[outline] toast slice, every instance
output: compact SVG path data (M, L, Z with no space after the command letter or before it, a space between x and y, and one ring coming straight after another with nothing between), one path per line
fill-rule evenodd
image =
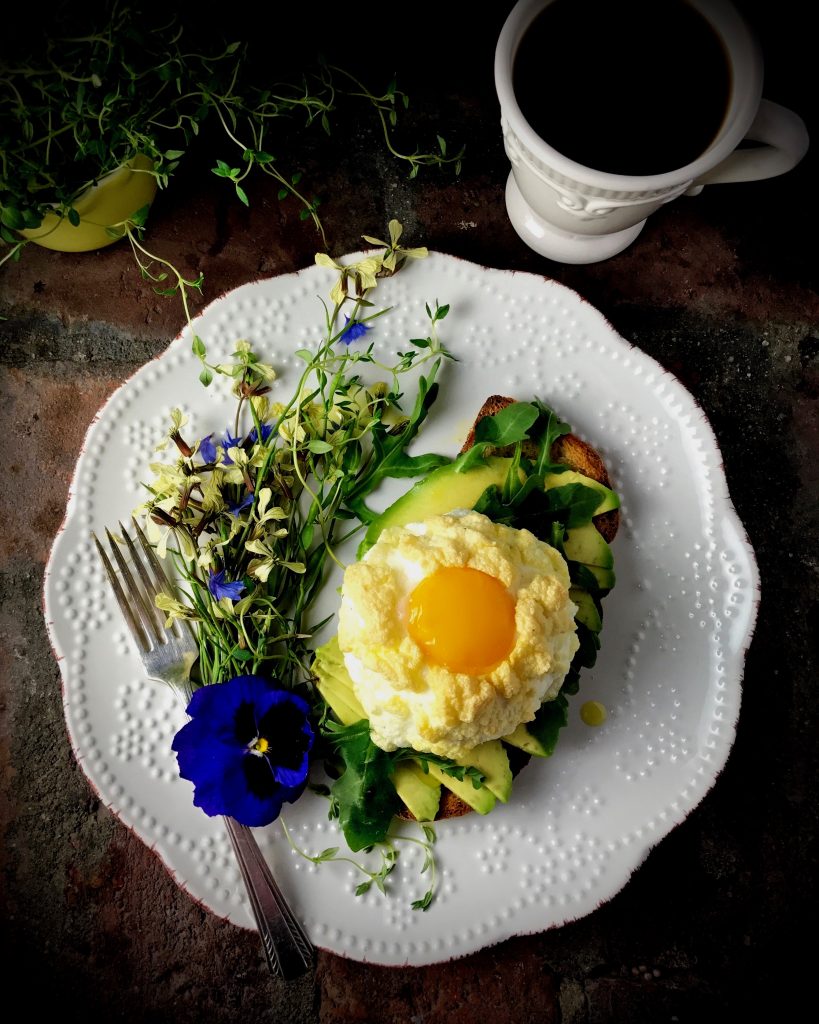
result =
M551 456L555 461L597 481L607 487L611 485L606 467L598 452L591 446L570 432L556 439L551 450ZM481 419L495 414L516 400L495 394L486 399L475 418L461 450L466 451L474 445L476 426ZM460 816L472 811L471 807L444 786L441 792L441 798L436 820ZM593 522L606 541L610 542L616 534L619 526L619 509L593 517ZM516 775L529 761L530 755L511 747L509 753L512 772ZM538 455L534 443L523 442L523 454L534 459ZM415 820L410 811L404 806L397 816L406 820ZM497 448L491 454L502 455L512 455L512 449Z
M607 487L612 487L605 464L597 451L590 445L573 434L569 433L556 439L551 450L551 456L555 461L597 481ZM514 403L515 399L494 395L486 400L477 415L462 447L461 453L473 446L475 438L475 429L479 421L488 416L494 415L507 406ZM620 519L619 509L594 517L593 522L598 530L607 542L611 542L618 531ZM523 442L522 449L525 456L535 458L537 454L536 445L531 442ZM512 449L497 448L491 454L502 455L511 455Z

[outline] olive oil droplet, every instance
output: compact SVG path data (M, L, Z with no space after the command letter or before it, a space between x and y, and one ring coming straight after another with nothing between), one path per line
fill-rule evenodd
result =
M607 717L607 712L605 706L599 702L595 701L587 701L580 707L580 715L581 719L586 725L595 727L603 724Z

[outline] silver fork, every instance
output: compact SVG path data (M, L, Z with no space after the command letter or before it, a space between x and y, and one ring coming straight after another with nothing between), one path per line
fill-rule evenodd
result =
M131 519L139 547L119 522L119 529L139 581L134 576L119 544L109 529L105 530L117 572L96 535L92 536L118 603L139 651L147 677L170 684L187 704L191 697L190 668L199 651L196 636L189 622L176 622L166 629L164 617L155 604L156 594L163 592L175 597L174 589L154 551L136 520ZM288 980L301 976L313 965L313 947L277 885L250 828L226 816L224 820L247 890L269 968L273 975Z

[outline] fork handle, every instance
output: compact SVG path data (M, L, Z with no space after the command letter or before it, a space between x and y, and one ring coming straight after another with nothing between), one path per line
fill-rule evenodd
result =
M311 968L314 954L313 946L289 906L277 884L251 830L226 815L224 820L247 890L269 968L272 974L285 980L290 980L302 975Z

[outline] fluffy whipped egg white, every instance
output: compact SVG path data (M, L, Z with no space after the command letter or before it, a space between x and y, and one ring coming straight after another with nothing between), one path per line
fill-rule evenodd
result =
M437 516L407 526L386 528L361 561L348 565L344 575L337 636L356 695L369 717L373 741L387 751L404 746L453 758L482 742L510 734L520 723L531 721L542 701L556 697L578 644L566 562L557 550L537 539L531 532L497 524L476 511Z

